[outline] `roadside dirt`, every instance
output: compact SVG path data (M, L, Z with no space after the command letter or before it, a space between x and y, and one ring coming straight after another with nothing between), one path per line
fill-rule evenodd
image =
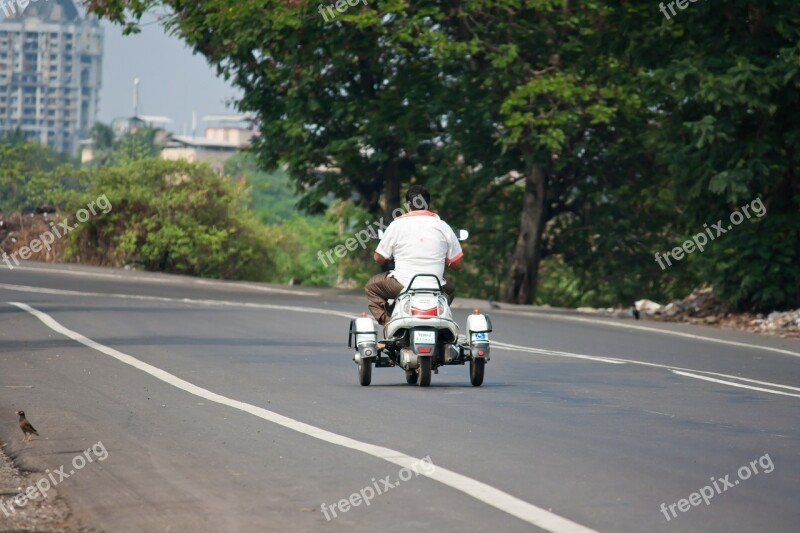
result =
M668 322L679 322L718 327L724 329L739 330L788 338L800 338L800 309L773 312L768 314L732 312L714 296L712 288L704 286L696 289L688 296L680 300L675 300L665 305L645 299L636 301L630 309L603 309L586 307L576 309L580 313L621 318L647 319Z
M17 213L0 213L0 257L4 253L10 256L7 260L12 267L16 266L14 259L24 259L18 255L19 251L46 232L51 231L51 223L57 223L55 216L50 214ZM65 239L54 239L48 250L45 246L36 251L28 250L30 255L27 259L54 263L64 261Z
M0 531L7 532L29 532L54 533L59 532L94 533L98 530L84 528L73 518L65 501L57 494L57 490L53 489L48 492L46 500L39 496L21 506L17 505L14 501L18 494L23 493L43 477L43 473L22 473L3 452L10 443L0 443Z

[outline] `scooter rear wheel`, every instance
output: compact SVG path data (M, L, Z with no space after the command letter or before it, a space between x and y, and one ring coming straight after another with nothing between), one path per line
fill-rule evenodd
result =
M422 387L426 387L430 385L431 380L432 364L431 357L419 357L419 367L417 377L417 382L418 386Z

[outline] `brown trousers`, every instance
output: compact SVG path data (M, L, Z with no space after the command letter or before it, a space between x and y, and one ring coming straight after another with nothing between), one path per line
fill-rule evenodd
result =
M366 283L365 291L367 298L370 311L382 327L389 321L391 314L391 310L387 304L389 299L396 299L403 289L403 285L392 277L389 277L388 271L374 276ZM448 282L442 287L448 299L448 303L452 303L454 299L455 288Z

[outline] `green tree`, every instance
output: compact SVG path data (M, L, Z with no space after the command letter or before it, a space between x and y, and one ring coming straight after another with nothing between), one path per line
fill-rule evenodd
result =
M73 164L69 156L57 152L34 141L26 141L20 132L11 132L0 139L0 211L32 210L41 204L51 201L50 197L60 174L68 173Z
M731 212L760 197L768 211L763 218L754 217L727 233L695 259L703 278L712 282L719 296L739 307L763 309L800 305L800 187L798 177L800 126L795 118L800 99L800 4L789 0L770 0L759 2L736 0L721 4L708 2L693 4L673 18L654 17L650 4L618 9L617 50L643 75L640 80L644 94L654 114L652 125L645 133L651 137L658 161L666 170L666 181L681 194L673 208L675 220L673 235L685 239L721 218L726 225Z

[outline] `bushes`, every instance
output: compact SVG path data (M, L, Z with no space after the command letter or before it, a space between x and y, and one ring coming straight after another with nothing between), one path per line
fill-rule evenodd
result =
M276 238L260 224L248 209L248 200L241 187L206 166L180 161L166 161L158 159L145 159L84 172L82 178L86 186L81 192L70 194L67 200L67 212L73 213L99 196L106 195L112 205L110 213L91 218L72 233L68 257L75 257L84 263L119 266L129 264L148 270L227 279L268 280L274 275L275 267L272 252L276 244Z

